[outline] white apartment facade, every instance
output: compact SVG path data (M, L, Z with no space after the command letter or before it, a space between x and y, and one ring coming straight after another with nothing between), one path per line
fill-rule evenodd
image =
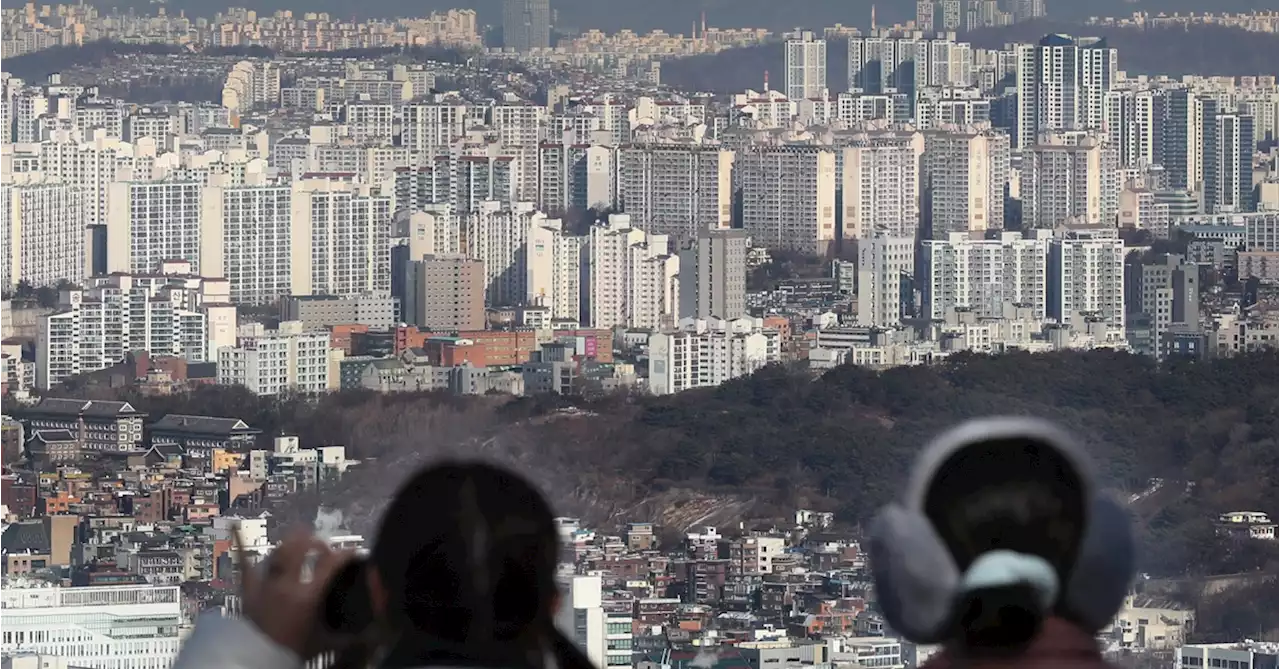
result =
M717 386L735 378L748 375L776 360L768 336L762 329L760 320L744 318L733 321L683 319L678 330L651 334L648 341L650 365L649 384L650 392L656 395L673 394L694 388Z
M195 271L200 272L202 242L201 223L201 184L189 181L132 181L112 183L109 188L107 220L107 272L145 273L167 260L184 260L192 263Z
M291 246L290 272L293 293L301 295L322 294L343 297L367 294L382 296L390 294L391 281L390 258L392 215L392 198L378 193L366 185L323 179L307 179L295 183L291 198L291 225L294 242Z
M7 583L0 596L1 653L7 656L21 651L55 657L71 666L93 669L162 669L171 665L180 648L182 628L186 622L182 613L182 600L177 586L136 586L40 587Z
M920 217L920 186L919 173L920 157L924 149L923 136L918 133L870 138L866 142L843 149L842 200L842 235L845 240L868 239L881 231L893 237L915 237Z
M980 317L997 318L1003 316L1005 304L1018 304L1030 306L1036 319L1046 318L1049 235L1048 231L1038 231L1027 239L1015 232L1004 232L995 238L975 240L964 233L952 233L946 240L926 240L923 244L922 292L923 314L931 320L944 320L949 308L970 309Z
M240 385L257 395L277 395L290 392L309 394L326 392L331 389L330 376L330 340L327 331L306 331L301 322L285 321L275 330L268 330L260 322L241 326L236 346L219 348L217 360L217 378L220 385Z
M685 239L694 237L703 230L729 228L732 221L732 184L734 152L715 146L649 144L628 146L619 149L618 190L622 207L632 218L636 225L647 232Z
M1087 322L1101 322L1111 329L1123 332L1125 327L1124 274L1125 249L1123 240L1118 238L1115 228L1065 230L1051 241L1049 249L1046 316L1083 331Z
M1119 202L1119 174L1113 147L1104 135L1088 133L1046 133L1037 144L1025 151L1021 167L1020 184L1023 208L1023 221L1028 227L1051 228L1068 223L1079 225L1101 225L1115 223Z
M80 284L89 271L82 190L75 186L38 179L26 183L0 184L0 285L7 291L21 281L36 287L56 285L61 279Z
M773 249L792 250L814 255L825 255L835 240L836 230L836 157L832 151L817 147L795 145L748 147L736 159L739 168L734 170L741 189L743 227L750 232L755 243Z
M928 202L923 214L933 239L945 239L952 232L982 232L1003 227L1005 190L1009 180L1010 144L1008 135L982 126L951 126L925 132L925 148L922 160L921 180L922 198Z
M224 187L206 187L202 196L202 264L207 274L226 277L230 283L230 299L237 304L252 305L269 304L294 293L292 285L292 265L295 243L306 244L309 240L295 238L292 223L292 187L287 185Z
M589 313L592 328L611 328L619 326L657 330L665 323L673 322L673 315L678 307L678 290L679 256L671 254L667 235L650 235L632 226L630 217L625 214L612 214L604 224L593 227L587 242Z
M557 614L556 624L562 633L580 649L596 667L606 667L606 636L605 615L602 605L602 580L600 576L578 576L570 577L564 588L567 601L563 602Z
M145 351L153 355L170 355L182 357L191 362L201 362L209 359L209 313L201 308L200 292L175 283L134 283L130 275L114 275L97 280L97 284L87 290L64 291L61 309L41 318L37 339L37 387L48 389L75 375L105 369L122 361L131 351ZM218 319L226 321L226 308L219 308ZM234 323L234 308L230 307L231 319Z
M821 97L827 89L827 45L825 40L814 36L812 32L804 31L790 36L785 43L786 96L792 100L798 100Z

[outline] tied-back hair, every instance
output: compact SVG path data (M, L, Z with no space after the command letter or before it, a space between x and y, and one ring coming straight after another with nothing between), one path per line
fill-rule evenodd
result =
M925 512L962 572L982 556L996 549L1041 557L1051 565L1061 582L1069 578L1084 533L1086 501L1080 474L1058 450L1036 441L1014 440L973 444L956 452L939 467L925 498ZM1037 634L1045 617L1059 612L1043 609L1033 586L1019 584L972 590L961 595L954 609L951 638L959 650L976 654L1014 652L1024 647Z
M557 599L555 576L559 551L559 536L550 507L533 486L515 474L482 463L455 463L433 466L417 474L402 487L386 511L370 559L388 595L384 634L389 635L388 653L381 664L388 667L445 664L568 669L585 669L591 665L555 630L553 614Z

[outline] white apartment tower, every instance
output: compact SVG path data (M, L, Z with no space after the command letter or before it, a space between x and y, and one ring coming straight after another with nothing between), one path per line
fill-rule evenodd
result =
M320 393L330 390L329 332L325 331L307 331L300 321L281 322L277 330L268 330L260 323L250 323L241 327L236 345L218 349L217 370L218 384L239 385L258 395L278 395L285 392Z
M38 179L22 184L0 184L0 248L3 254L0 260L0 285L6 292L21 281L36 287L56 285L61 279L80 284L87 274L88 262L82 190L74 186Z
M202 196L203 206L202 234L207 241L202 246L202 266L207 274L226 277L230 282L230 299L237 304L252 305L268 304L295 293L292 284L292 265L295 243L305 246L311 241L301 237L295 238L292 226L292 187L287 185L266 186L206 187Z
M1117 52L1103 41L1084 43L1065 35L1048 35L1035 45L1020 45L1018 49L1017 82L1017 102L1018 106L1016 148L1022 149L1034 145L1041 133L1048 131L1102 129L1106 118L1106 95L1113 87L1117 77Z
M614 214L603 224L592 228L587 246L589 267L587 292L590 302L588 311L592 328L622 327L657 329L673 322L678 302L678 256L670 254L668 238L664 235L649 235L633 226L627 214Z
M646 232L669 235L678 239L692 239L704 230L730 227L732 216L732 184L734 155L732 151L713 146L647 144L623 147L619 150L618 189L621 206L632 218L635 224Z
M1010 141L1007 134L979 126L961 127L955 126L924 132L925 148L922 160L921 180L923 216L933 239L945 239L952 232L968 232L982 235L986 230L1002 228L1004 223L1004 199L1010 171Z
M133 283L131 275L117 275L96 280L98 284L88 290L64 291L59 309L41 319L37 340L37 387L47 390L74 375L103 370L122 361L129 352L142 350L154 355L169 355L183 357L192 363L208 360L208 316L199 309L199 294L179 284L144 282Z
M926 240L923 244L921 284L923 315L932 320L944 320L949 308L969 309L980 317L997 318L1003 315L1005 305L1012 304L1031 307L1036 318L1043 319L1046 315L1047 263L1050 231L1038 231L1026 238L1015 232L1003 232L993 238L973 239L965 233L951 233L946 239Z
M915 274L915 236L890 236L886 234L857 240L857 277L857 322L860 326L883 327L896 327L901 324L903 305L910 299L911 281Z
M742 318L734 321L682 319L679 329L672 332L661 332L650 335L648 343L650 360L649 390L656 395L668 395L699 387L718 386L732 379L751 374L771 362L769 337L761 331L759 319Z
M741 190L743 227L751 233L754 243L775 249L792 250L813 255L825 255L836 238L836 158L834 152L817 147L793 145L749 147L738 156L736 174Z
M178 181L146 181L142 182L116 182L109 189L107 220L107 271L135 274L148 272L167 260L184 260L190 262L197 273L201 272L200 264L202 244L201 217L201 186L198 182Z
M894 237L916 237L920 220L920 185L919 172L920 158L924 150L923 136L918 133L896 133L871 136L855 145L843 149L842 200L842 235L845 240L869 239L879 231Z
M385 296L390 294L390 258L392 214L390 197L378 194L367 186L352 183L318 179L308 179L293 183L291 225L294 240L308 243L292 243L290 265L293 293L297 295L327 295L345 297L367 294Z
M548 223L546 215L533 209L530 203L522 203L510 208L503 208L499 202L482 202L476 210L461 219L462 233L467 243L467 255L485 263L485 304L492 306L512 306L526 304L531 294L529 280L531 269L528 263L528 244L538 230ZM559 228L559 220L554 225Z
M809 30L787 36L785 48L786 95L788 99L795 101L811 98L821 98L827 89L827 47L825 39L817 38Z
M560 219L543 219L530 230L524 253L525 257L527 291L526 304L551 308L552 320L581 322L581 283L583 242L588 238L564 234Z
M1118 211L1120 174L1114 149L1105 136L1099 133L1067 132L1044 134L1039 142L1025 151L1021 167L1020 182L1023 210L1022 214L1025 227L1052 228L1063 224L1090 225L1113 224Z
M1067 229L1051 241L1049 250L1046 315L1076 329L1083 329L1086 322L1101 322L1113 329L1123 331L1125 326L1124 273L1124 241L1117 236L1116 228Z

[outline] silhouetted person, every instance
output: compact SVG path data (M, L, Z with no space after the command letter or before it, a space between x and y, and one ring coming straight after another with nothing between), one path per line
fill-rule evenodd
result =
M871 529L870 554L879 602L892 631L917 644L942 644L942 650L925 664L928 669L960 667L1106 667L1094 637L1119 610L1135 573L1130 518L1124 507L1097 492L1085 454L1070 437L1048 423L1022 418L972 420L942 436L924 452L913 471L902 501L885 508Z
M293 536L273 552L263 569L246 572L244 621L204 616L183 649L174 669L295 667L322 652L336 653L337 666L400 669L424 667L491 667L495 669L589 669L592 665L553 625L559 597L555 579L560 540L549 505L523 478L488 465L468 463L433 466L418 473L401 488L387 509L368 560L333 553L307 534ZM308 554L318 554L311 583L303 583L303 565Z

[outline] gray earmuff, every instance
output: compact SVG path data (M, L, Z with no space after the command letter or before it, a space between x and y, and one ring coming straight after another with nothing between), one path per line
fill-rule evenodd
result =
M994 418L970 421L942 435L926 449L913 469L904 499L883 508L869 527L869 553L878 602L889 626L899 635L915 644L941 643L948 633L963 577L950 553L923 511L924 500L933 478L946 459L961 449L980 442L1019 439L1041 442L1059 451L1079 473L1086 498L1093 500L1086 519L1085 532L1071 576L1057 596L1057 605L1092 633L1104 628L1121 607L1135 572L1135 557L1131 519L1127 510L1118 502L1095 492L1091 468L1085 454L1071 437L1045 421L1023 418Z

